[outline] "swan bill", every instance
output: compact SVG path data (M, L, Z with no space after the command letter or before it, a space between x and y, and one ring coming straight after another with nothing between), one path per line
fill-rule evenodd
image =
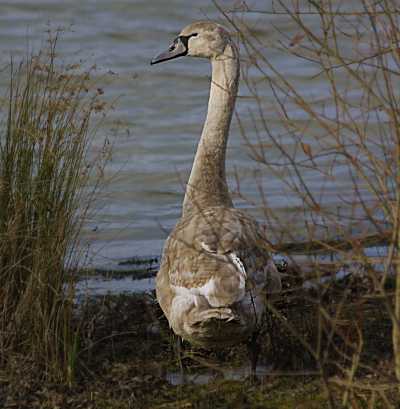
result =
M177 37L173 42L168 49L152 59L150 64L152 65L173 59L183 56L187 55L188 51L187 43L187 39L185 37L185 39L181 37Z
M152 65L173 59L183 56L185 56L188 54L189 44L189 39L198 35L197 33L192 33L192 34L185 36L180 35L175 39L169 47L168 50L163 52L151 60L151 65Z

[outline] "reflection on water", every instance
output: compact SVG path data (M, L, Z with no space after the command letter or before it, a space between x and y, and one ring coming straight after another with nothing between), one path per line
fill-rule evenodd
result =
M77 284L76 289L78 296L89 294L93 296L112 294L143 292L149 292L155 289L155 278L148 278L135 280L130 277L127 277L119 279L107 279L102 276L96 276L80 280Z
M57 2L52 0L7 0L0 3L0 68L8 64L11 54L15 59L25 55L27 49L38 49L44 42L49 21L53 28L61 26L67 29L58 51L66 62L86 61L89 65L96 64L98 80L102 81L104 73L113 72L112 79L102 86L109 100L119 99L98 132L98 143L107 135L114 145L114 154L106 172L107 177L114 176L103 192L96 212L87 227L86 238L93 241L93 262L99 266L109 260L138 255L160 254L163 241L180 214L183 192L182 182L187 178L204 119L208 96L210 70L207 61L185 58L154 67L149 66L150 59L166 46L182 27L197 19L218 19L219 15L210 0L187 1L183 0L133 0L128 2L124 0L66 0ZM272 47L278 41L271 24L277 25L289 37L296 32L288 16L265 16L263 20L251 13L245 17L259 23L257 33L271 46L267 56L288 78L297 77L300 89L321 96L326 95L326 83L315 77L310 88L308 78L314 73L312 65L303 60L301 68ZM258 167L249 157L249 152L234 120L227 155L227 172L231 187L235 187L234 170L242 175L241 192L250 199L259 200L258 186L254 179L253 170ZM295 204L285 193L284 186L273 177L264 178L269 207L286 208ZM254 103L242 82L238 101L237 110L249 132L248 137L257 141L249 112ZM324 192L325 200L336 201L337 184L332 180ZM279 129L279 120L274 112L267 110L265 116L272 131ZM0 76L0 91L4 94L8 79L7 70L0 69ZM263 0L252 0L249 4L257 10L267 6ZM321 179L312 178L309 186L319 188ZM319 16L306 20L310 25L319 24ZM267 99L273 97L267 86L263 91ZM272 159L277 152L270 145L268 154ZM224 0L220 4L233 5L239 2ZM244 201L237 201L237 206L248 207ZM343 178L339 181L341 192L345 187ZM113 132L116 120L119 124L118 133ZM265 175L266 169L258 169L260 175ZM298 121L304 120L299 112Z
M77 291L78 297L88 294L93 296L100 295L125 293L150 292L155 289L155 275L158 268L157 258L153 258L149 264L145 258L140 258L133 260L123 260L118 263L112 262L109 259L104 261L103 265L107 266L109 270L105 269L100 271L98 275L91 275L77 282ZM316 288L322 284L327 284L332 281L344 279L350 275L363 276L368 274L363 263L353 262L349 264L343 260L343 255L337 254L329 254L307 255L297 254L292 257L289 264L295 263L304 274L306 272L301 269L312 262L312 266L323 265L329 263L333 270L324 276L307 280L303 284L304 289ZM387 256L388 248L384 246L369 247L364 249L364 254L366 258L370 260L369 268L373 267L375 271L379 272L384 270L384 265L380 260ZM277 267L284 261L288 264L288 259L284 256L277 254L272 256ZM138 273L143 274L151 278L134 279ZM116 278L120 273L123 278ZM140 269L135 271L132 266Z
M204 385L212 381L217 377L222 377L226 380L244 380L251 375L251 369L248 365L243 367L233 368L225 368L220 371L216 372L188 373L184 372L168 372L166 375L166 380L173 385L191 384ZM271 373L272 367L263 365L257 365L256 375L260 380L265 376L267 376Z

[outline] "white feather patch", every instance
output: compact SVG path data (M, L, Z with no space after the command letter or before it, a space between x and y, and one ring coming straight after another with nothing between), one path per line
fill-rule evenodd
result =
M207 252L212 253L217 253L209 247L206 243L202 242L200 244L203 249Z
M198 303L199 303L198 296L199 295L198 288L189 288L181 286L171 286L174 291L175 291L176 297L174 297L174 301L176 298L180 298L183 300L187 300L184 302L193 304L197 307L199 306Z
M235 253L231 252L229 255L229 257L231 261L234 265L238 271L240 275L240 282L239 287L241 291L245 288L245 284L247 276L247 272L246 271L243 263L241 260Z
M215 280L211 277L206 283L201 286L197 287L191 287L191 288L179 286L171 286L174 290L176 295L179 296L192 299L197 307L199 303L199 294L207 299L211 296L212 297L215 293Z
M206 299L210 306L219 307L225 305L225 301L221 301L218 296L218 291L215 280L212 276L206 283L198 287L194 287L172 286L173 289L177 297L183 297L188 303L193 302L197 308L202 302L202 296ZM236 300L237 302L244 297L246 284L247 273L243 263L239 257L234 252L228 254L227 258L235 267L239 275L239 282Z
M202 295L208 299L209 296L215 294L215 282L214 278L210 278L203 286L197 288L198 292L198 293Z

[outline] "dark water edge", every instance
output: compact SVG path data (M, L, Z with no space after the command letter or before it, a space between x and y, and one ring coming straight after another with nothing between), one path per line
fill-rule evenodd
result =
M109 293L115 294L124 293L133 293L138 292L147 293L155 289L155 285L154 278L159 268L160 257L156 256L150 256L142 257L137 256L113 262L112 266L102 267L81 268L74 276L76 283L76 291L80 300L86 296L90 296L105 295Z
M6 370L0 370L0 407L30 409L35 407L76 409L81 408L154 408L158 409L179 408L264 409L283 408L324 409L329 407L328 400L316 363L296 337L275 317L268 315L261 337L261 350L257 384L252 383L248 377L248 356L244 343L218 352L195 349L184 342L181 358L184 370L182 375L175 340L152 292L148 294L140 293L98 296L87 298L85 303L80 304L77 316L81 332L79 360L83 363L73 385L67 386L43 381L38 368L30 361L14 358ZM392 358L390 343L391 317L380 307L379 300L368 297L369 291L359 280L330 286L321 302L326 309L336 311L345 287L349 297L338 319L343 330L352 333L359 324L352 319L355 310L364 317L360 328L364 338L364 356L368 365L357 373L357 383L367 386L386 383L389 399L396 403L395 389L389 389L393 383L393 373L389 370ZM309 299L315 297L315 289L299 289L283 296L273 305L282 313L287 323L313 345L318 323L315 304ZM337 372L335 348L344 347L338 339L333 347L322 338L322 348L326 349L332 365L326 364L326 372L333 383ZM331 383L333 398L340 409L341 391Z
M217 352L195 349L185 343L182 358L184 373L180 367L175 338L156 302L154 291L154 278L159 266L159 256L126 258L115 262L113 269L97 268L82 270L80 283L86 283L87 292L83 293L77 307L87 339L82 340L84 347L81 357L86 368L71 388L39 382L35 371L20 364L4 375L0 372L0 407L28 409L33 407L90 408L138 408L173 409L177 408L264 409L284 408L321 409L329 408L328 397L315 362L295 336L275 317L268 316L261 338L261 353L257 384L252 383L249 378L248 356L245 345L240 344L228 350ZM379 299L372 297L373 292L371 284L356 266L347 266L339 271L332 272L330 281L323 280L318 284L324 286L324 297L318 301L332 314L336 314L344 293L348 297L345 308L337 318L344 332L355 333L361 328L354 318L354 311L363 316L361 331L365 340L363 356L373 372L362 370L357 374L357 382L367 388L386 384L388 397L393 404L399 401L392 372L391 322ZM319 297L318 285L299 285L298 278L285 278L283 294L274 305L292 327L309 343L314 344L318 323L315 300ZM373 258L386 252L386 246L365 247L365 254ZM332 395L337 408L341 408L341 389L331 383ZM314 255L316 261L336 264L331 254ZM334 380L337 373L334 364L326 369L330 379ZM333 363L338 361L332 349L328 355ZM389 278L386 289L390 292L393 287L393 280ZM300 253L298 260L312 256ZM342 346L339 339L334 348ZM148 288L140 290L143 282ZM274 260L279 263L281 255ZM25 381L15 381L19 377Z
M80 269L74 276L77 282L76 290L79 298L86 295L92 296L109 294L151 292L155 287L155 278L160 265L161 256L151 255L153 256L137 256L116 260L109 260L107 266L100 267L96 266ZM324 285L331 280L339 281L347 278L352 275L359 276L366 276L366 267L361 263L346 263L338 254L321 247L321 242L316 244L312 242L300 242L280 245L285 254L275 253L272 256L276 266L281 273L291 275L296 277L297 284L301 283L304 288L316 288L320 285ZM364 243L369 247L364 247L363 251L366 261L385 257L388 251L385 237L375 237L368 236ZM340 250L345 250L345 245L350 244L336 239L333 246L331 242L329 247L334 248L339 246ZM377 272L382 271L383 265L376 261L370 263ZM312 270L320 270L325 271L322 277L319 273L315 278Z

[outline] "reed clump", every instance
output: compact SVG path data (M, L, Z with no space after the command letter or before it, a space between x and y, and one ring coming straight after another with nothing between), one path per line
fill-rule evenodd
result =
M48 379L72 381L75 371L79 341L79 330L73 327L74 276L70 273L75 269L79 250L79 235L98 186L99 178L93 176L95 169L104 166L106 155L88 160L88 151L93 135L90 125L93 113L105 109L98 90L91 90L90 77L91 70L83 70L77 65L65 65L56 55L57 36L50 35L48 45L39 54L30 56L19 65L11 64L8 102L0 130L0 365L7 365L11 358L25 359L41 368L41 374Z

